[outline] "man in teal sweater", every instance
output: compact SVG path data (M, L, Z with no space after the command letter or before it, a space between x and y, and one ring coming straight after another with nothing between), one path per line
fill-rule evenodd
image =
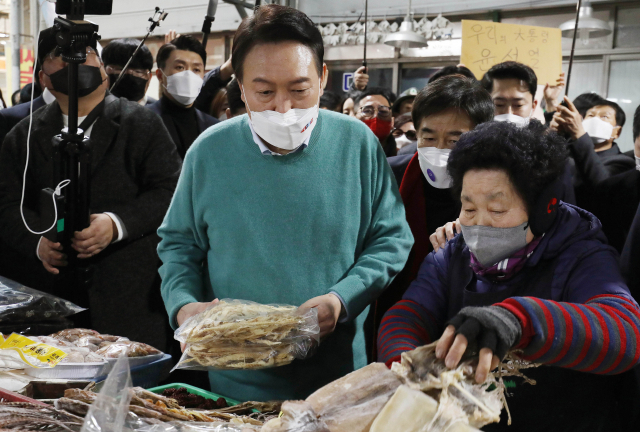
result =
M279 303L318 308L322 341L315 355L283 367L256 371L210 371L211 390L242 400L301 399L327 383L367 364L363 326L369 307L405 264L413 241L396 185L379 142L366 125L345 115L318 110L318 101L326 75L321 34L307 16L297 10L276 5L264 5L240 25L234 39L232 60L249 114L220 123L204 132L188 151L174 198L159 232L162 241L157 249L161 258L162 294L173 328L207 307L217 298L245 299L261 303Z

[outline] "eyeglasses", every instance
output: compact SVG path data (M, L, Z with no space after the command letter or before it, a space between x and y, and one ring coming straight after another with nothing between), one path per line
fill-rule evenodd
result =
M391 118L391 107L381 105L376 108L375 106L371 105L367 105L359 108L359 113L365 118L370 119L376 116L381 119L385 120Z
M129 68L126 73L132 75L136 77L145 79L149 77L150 71L147 69L135 69ZM122 67L109 65L105 69L108 74L120 74L122 71Z
M392 132L393 137L395 138L399 138L403 136L404 135L408 139L412 141L416 141L417 139L417 132L414 130L409 130L405 132L400 129L395 128Z

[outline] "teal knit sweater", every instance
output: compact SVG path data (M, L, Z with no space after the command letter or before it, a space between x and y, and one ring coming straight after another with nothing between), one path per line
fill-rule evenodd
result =
M158 250L161 260L162 294L172 326L176 327L176 315L184 304L225 298L244 299L266 304L273 303L299 305L312 298L335 291L343 299L349 318L323 341L314 356L283 367L256 371L211 371L210 378L212 390L229 397L245 400L300 399L329 382L367 364L363 328L369 307L405 264L413 241L397 186L378 140L363 123L342 114L320 110L320 117L306 149L284 156L263 155L253 140L246 114L210 128L199 137L187 153L178 185L169 210L158 232L161 238Z

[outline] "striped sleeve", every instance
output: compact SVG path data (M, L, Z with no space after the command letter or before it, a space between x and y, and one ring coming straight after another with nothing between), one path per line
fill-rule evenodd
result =
M602 294L593 297L583 304L559 302L530 297L512 297L496 305L505 308L517 316L522 326L522 337L516 349L523 349L523 358L530 361L598 374L618 374L630 369L640 362L640 309L637 303L625 295Z
M399 361L402 352L413 350L417 347L427 344L437 339L439 327L436 321L426 309L414 301L408 300L402 300L388 310L382 320L378 334L378 361L383 362L389 366L395 361Z

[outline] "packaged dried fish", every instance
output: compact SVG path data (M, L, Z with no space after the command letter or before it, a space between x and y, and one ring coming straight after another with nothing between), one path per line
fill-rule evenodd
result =
M294 360L308 357L319 342L319 328L316 309L300 311L296 306L280 305L265 305L247 301L225 299L221 301L199 314L187 320L175 333L175 339L186 344L185 352L175 369L259 369L286 365Z
M67 317L83 311L84 309L64 299L27 287L19 283L0 276L0 323L29 323L60 320Z

